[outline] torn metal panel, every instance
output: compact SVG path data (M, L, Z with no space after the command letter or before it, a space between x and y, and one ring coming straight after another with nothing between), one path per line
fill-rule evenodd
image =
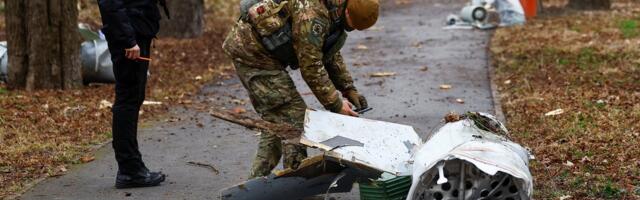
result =
M396 175L409 175L411 170L410 159L415 147L422 143L420 139L412 127L404 125L347 116L328 112L320 111L307 110L304 128L304 133L300 142L308 146L320 148L325 151L329 151L328 156L360 163L376 169Z

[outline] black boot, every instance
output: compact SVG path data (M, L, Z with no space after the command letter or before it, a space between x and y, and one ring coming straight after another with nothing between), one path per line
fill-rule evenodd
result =
M151 172L144 170L140 172L133 175L124 174L119 172L116 178L116 182L115 187L118 189L128 188L141 187L148 187L157 186L165 180L165 174L158 172Z

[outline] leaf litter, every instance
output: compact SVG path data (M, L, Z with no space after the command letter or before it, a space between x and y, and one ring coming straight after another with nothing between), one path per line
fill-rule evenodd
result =
M491 47L501 101L513 137L516 141L529 147L538 158L531 165L536 190L534 199L640 199L639 193L633 193L640 185L640 148L637 148L640 132L640 95L635 95L640 89L640 70L636 61L640 56L640 37L629 32L640 31L637 26L630 29L628 21L637 20L640 15L640 4L630 1L615 1L611 11L567 11L562 8L545 8L549 14L527 22L526 26L498 29L492 38ZM564 5L554 0L544 5Z

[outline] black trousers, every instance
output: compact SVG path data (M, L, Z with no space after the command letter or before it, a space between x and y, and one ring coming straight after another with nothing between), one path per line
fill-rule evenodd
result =
M141 154L138 148L137 131L138 120L140 108L145 98L145 90L149 63L146 61L138 61L129 59L125 57L125 46L109 42L109 48L112 58L114 75L116 80L115 89L115 101L112 108L113 119L112 124L113 146L118 166L119 172L123 174L135 174L138 172L148 170L142 160ZM137 43L141 50L141 56L149 58L152 38L137 37Z

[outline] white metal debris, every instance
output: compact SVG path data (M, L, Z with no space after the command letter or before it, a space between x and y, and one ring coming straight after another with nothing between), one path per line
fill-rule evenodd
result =
M502 195L499 199L530 199L533 189L532 178L528 166L528 161L532 157L526 149L521 146L491 132L481 129L473 120L466 118L456 122L447 123L439 130L429 136L426 142L422 142L412 127L404 125L347 116L325 112L308 110L305 120L304 133L300 143L327 151L327 156L331 156L362 164L378 170L398 175L409 175L413 176L413 182L407 199L424 199L424 194L432 192L433 187L444 188L444 184L461 189L456 191L447 189L452 195L446 197L456 197L460 191L461 199L482 199L490 193L492 198ZM492 116L480 113L479 115L496 123L501 132L508 133L505 127ZM440 198L429 195L426 199L443 199L442 194ZM452 167L460 169L458 174L452 173ZM433 177L438 177L437 182L429 183ZM466 182L471 182L469 187L465 186ZM498 183L504 187L495 188ZM493 188L488 190L482 187ZM503 193L511 191L508 195Z
M410 161L412 153L417 146L423 143L411 126L397 124L347 116L328 112L307 110L305 121L304 132L301 143L309 146L316 147L328 152L328 155L354 162L359 162L370 167L397 175L410 175L411 167Z

